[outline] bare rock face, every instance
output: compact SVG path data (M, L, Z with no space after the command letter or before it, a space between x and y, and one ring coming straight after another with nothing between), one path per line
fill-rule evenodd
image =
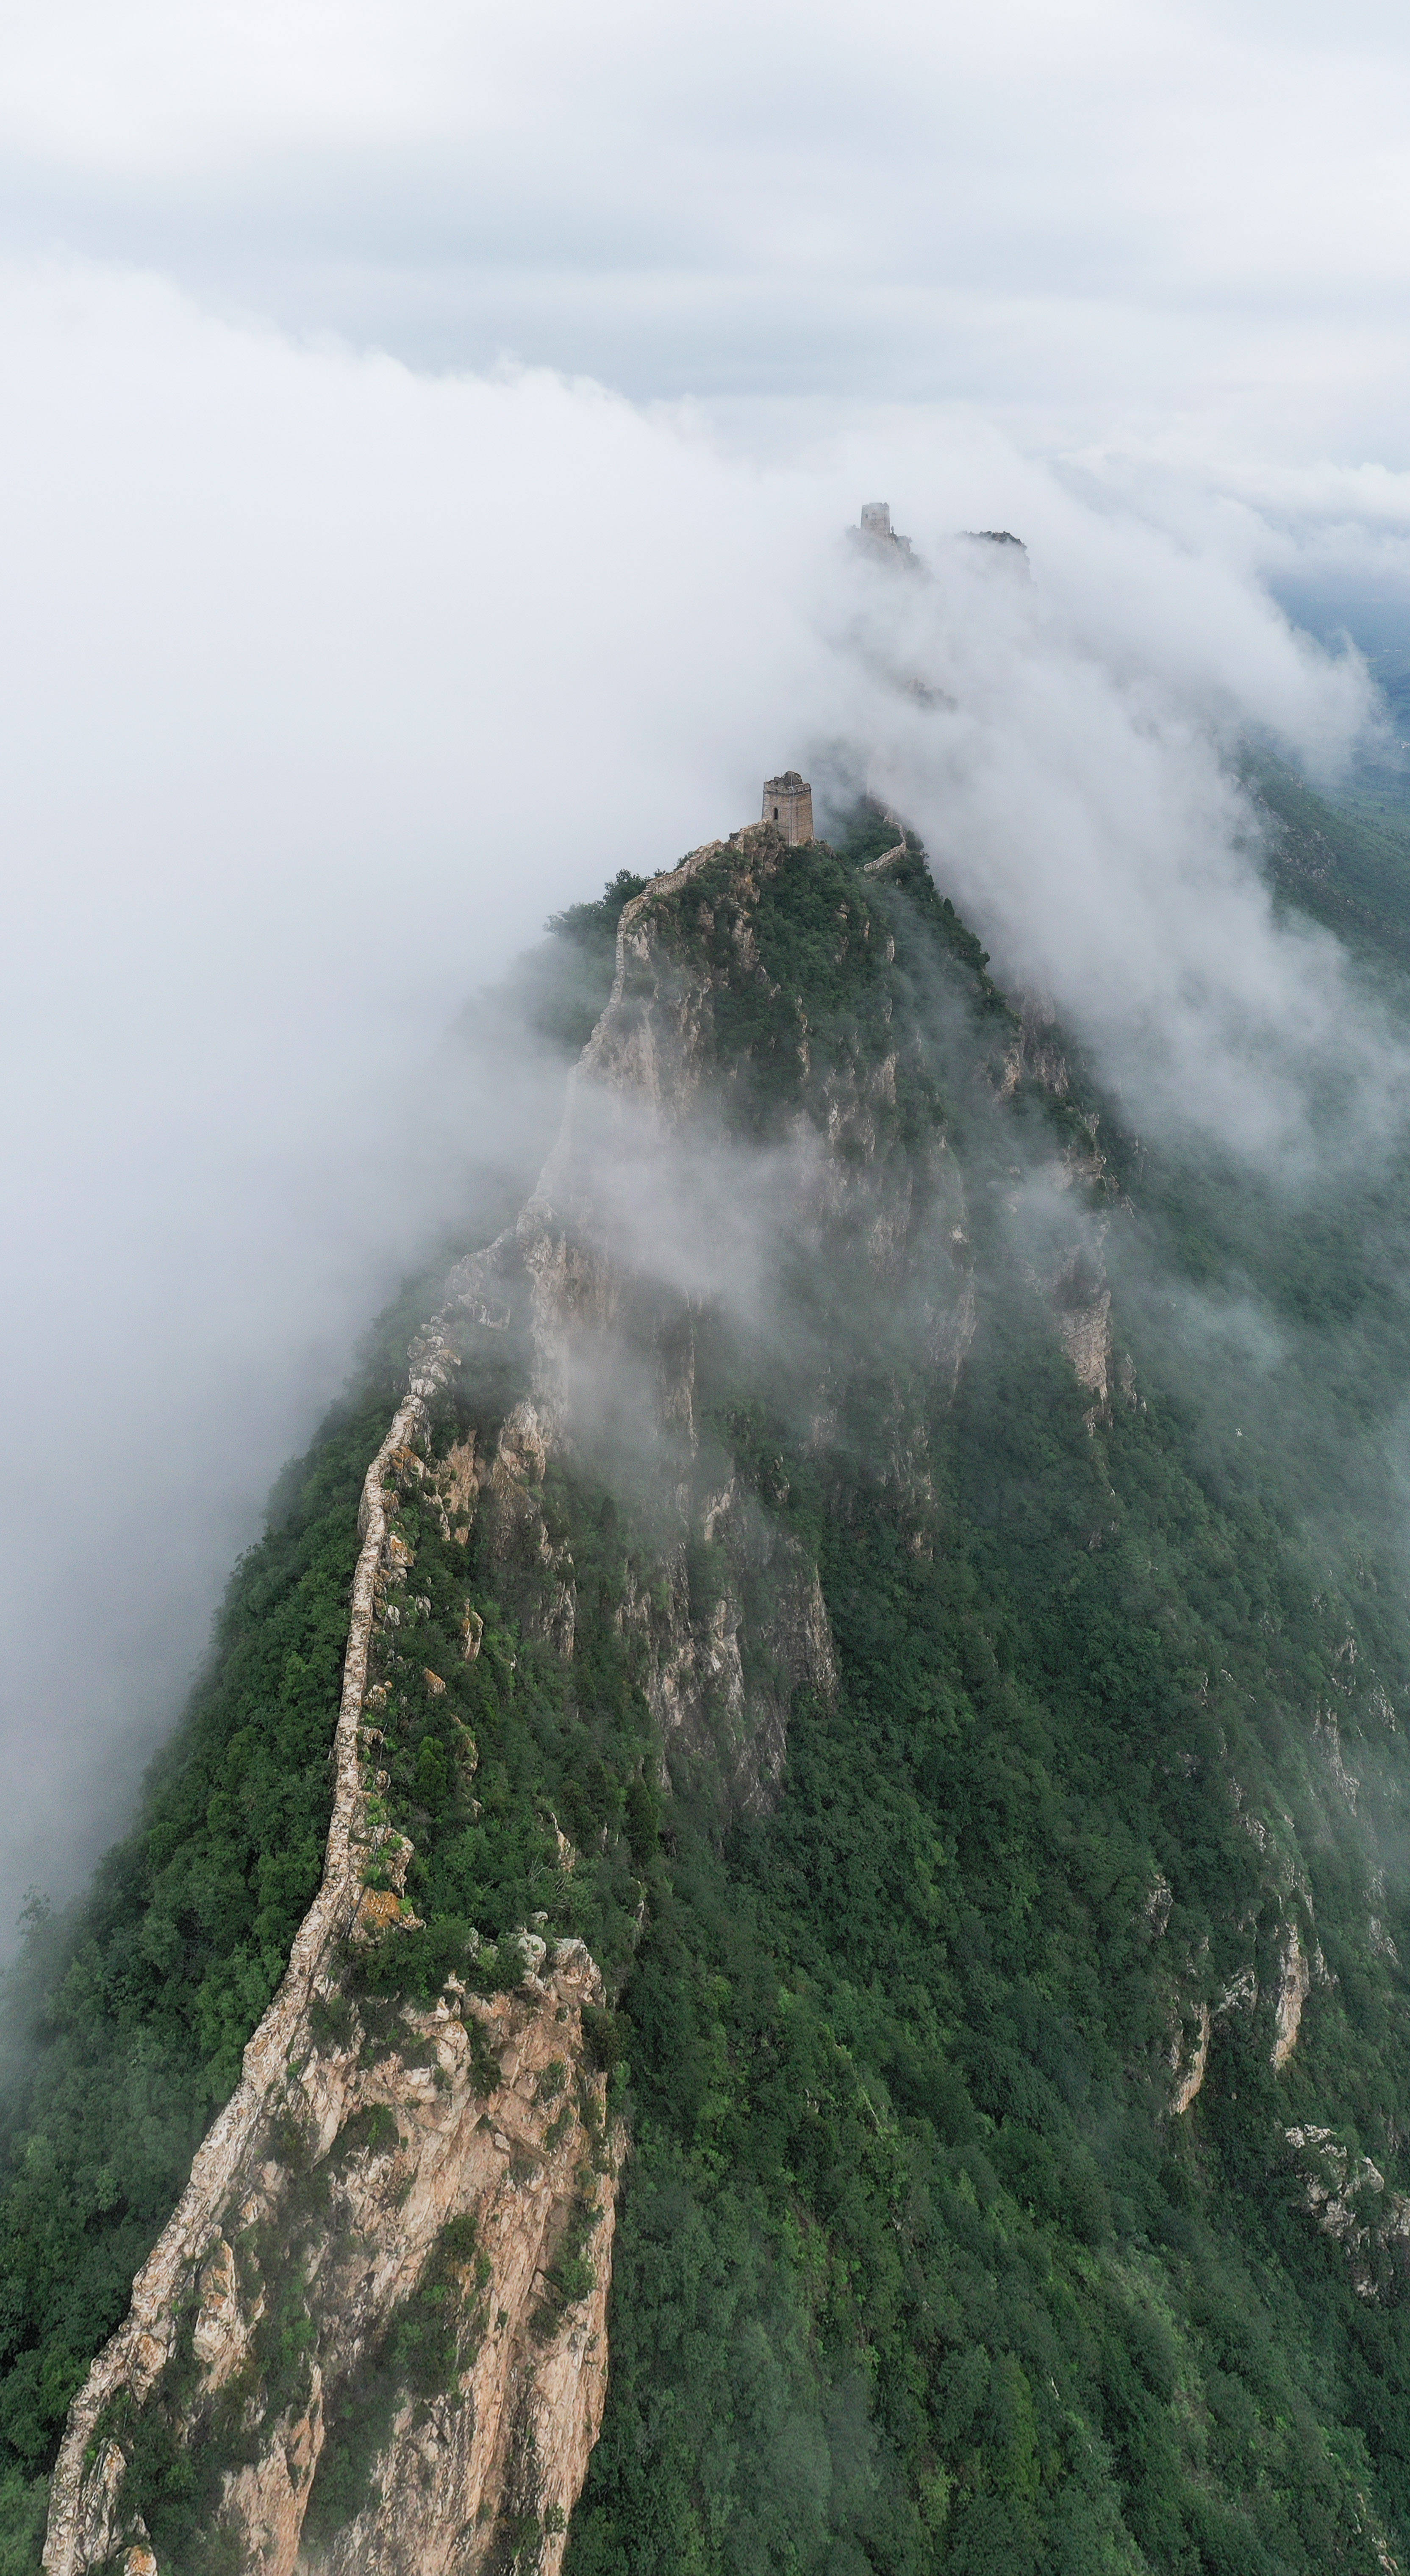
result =
M711 978L706 974L681 970L659 938L653 918L662 901L681 894L718 857L729 852L755 892L758 884L750 861L776 856L784 846L779 835L766 826L740 836L740 846L712 841L689 854L676 869L656 879L625 906L618 929L616 969L611 999L585 1051L582 1073L604 1089L626 1093L678 1119L693 1107L714 1063L711 1039ZM754 962L742 951L742 963Z
M356 2140L339 2168L327 2285L316 2300L323 2333L305 2413L293 2423L295 2458L329 2442L356 2467L378 2409L377 2332L386 2348L386 2282L420 2281L423 2310L459 2316L450 2386L401 2393L364 2504L342 2527L326 2533L314 2475L311 2534L301 2514L302 2548L265 2565L351 2575L372 2568L400 2576L479 2566L498 2545L504 2516L538 2529L537 2568L553 2576L602 2417L607 2375L606 2308L617 2185L600 2078L585 2063L580 2007L601 1993L595 1968L580 1944L567 1943L546 1981L528 1976L520 1993L434 2015L401 2016L388 2058L374 2062L350 2093L336 2141ZM497 2062L500 2081L483 2090L486 2061ZM393 2307L392 2336L408 2302Z
M522 2564L553 2574L601 2415L617 2157L582 2022L600 2000L596 1968L577 1944L550 1963L526 1943L523 1987L488 2004L446 1993L435 2012L372 2028L348 1975L358 1945L400 1937L408 1846L380 1819L380 1685L368 1686L372 1632L404 1624L415 1559L388 1519L394 1492L413 1483L453 1540L481 1518L530 1623L571 1658L575 1598L572 1562L550 1536L542 1498L549 1461L583 1419L584 1361L627 1340L654 1360L652 1403L672 1464L695 1449L689 1303L633 1267L628 1208L603 1200L602 1107L676 1121L691 1108L709 1063L709 990L679 971L651 933L651 905L697 876L715 850L697 854L624 913L614 995L571 1092L561 1140L512 1237L451 1276L446 1311L413 1348L410 1388L364 1480L325 1873L276 1995L245 2051L240 2083L199 2149L185 2194L134 2284L131 2310L75 2397L53 2482L44 2560L51 2576L73 2576L149 2546L126 2484L137 2438L188 2451L210 2497L210 2519L263 2575L480 2566L500 2551L507 2515ZM663 1616L643 1642L664 1726L723 1716L739 1733L744 1794L778 1775L790 1671L829 1687L832 1649L814 1569L720 1497L722 1579L703 1603L678 1579L694 1523L687 1507L669 1536ZM474 1436L431 1458L428 1409L469 1334L505 1346L527 1299L531 1388L507 1410L489 1455ZM756 1724L747 1705L738 1635L746 1588L772 1560L784 1698ZM464 1653L479 1651L478 1613L467 1610Z
M1110 1317L1111 1293L1105 1286L1089 1302L1057 1304L1056 1319L1060 1340L1079 1384L1105 1404L1110 1392L1112 1352Z
M1172 1963L1166 2057L1171 2079L1170 2112L1179 2117L1189 2110L1209 2082L1214 2044L1241 2023L1243 2044L1264 2048L1275 2073L1291 2062L1303 2033L1304 2015L1314 1989L1330 1989L1336 1982L1318 1940L1311 1887L1291 1817L1280 1806L1261 1813L1239 1779L1228 1773L1226 1780L1233 1811L1260 1856L1255 1886L1238 1920L1238 1940L1245 1957L1216 1984L1210 1976L1207 1937L1194 1954ZM1146 1905L1146 1920L1155 1939L1166 1938L1174 1894L1162 1875Z
M1284 2132L1303 2185L1305 2207L1320 2229L1338 2244L1346 2256L1356 2294L1367 2301L1401 2289L1410 2265L1410 2197L1387 2189L1385 2177L1371 2159L1347 2147L1329 2127L1297 2125Z
M607 2127L603 2078L590 2067L581 2010L601 1998L600 1978L581 1943L563 1942L544 1977L486 2001L451 1991L429 2012L321 1998L324 2015L348 2022L337 2045L319 2039L285 2085L276 2118L232 2169L190 2303L178 2300L142 2408L216 2473L214 2525L234 2536L250 2576L405 2576L484 2565L497 2547L505 2514L536 2546L528 2565L555 2576L607 2389L606 2305L616 2198L616 2152ZM66 2566L101 2565L125 2539L123 2438L133 2420L131 2379L107 2400L116 2427L81 2480Z
M616 1491L635 1498L643 1539L641 1576L630 1578L619 1624L638 1652L641 1683L664 1742L721 1762L733 1806L766 1805L782 1777L790 1705L798 1688L835 1688L833 1648L815 1567L762 1494L702 1456L696 1392L696 1336L702 1307L715 1292L728 1307L761 1236L825 1226L876 1158L878 1112L894 1097L895 1058L872 1068L865 1083L829 1090L824 1134L809 1128L765 1162L730 1146L719 1124L714 1009L721 979L761 977L749 915L762 886L788 853L772 825L700 849L626 905L621 917L613 994L572 1078L560 1136L514 1229L452 1273L439 1328L485 1349L485 1314L506 1314L526 1338L531 1391L507 1412L490 1458L475 1461L474 1486L459 1461L448 1509L474 1515L526 1628L573 1656L575 1576L570 1554L548 1534L544 1484L555 1458L604 1472ZM721 861L739 913L727 964L711 967L696 936L695 887ZM910 1170L899 1166L895 1190L874 1189L870 1240L876 1276L887 1277L903 1253L909 1219ZM752 1679L741 1642L746 1633L758 1652Z
M293 1943L286 1975L244 2051L240 2081L196 2153L186 2191L135 2281L129 2315L98 2356L73 2402L53 2476L44 2562L51 2576L74 2576L112 2555L121 2526L126 2455L110 2428L140 2413L173 2356L180 2316L193 2295L233 2195L248 2188L247 2176L269 2157L272 2126L281 2114L290 2066L308 2055L315 1995L335 1980L360 1901L369 1851L361 1732L373 1628L392 1550L384 1487L398 1457L426 1439L430 1403L455 1360L443 1338L432 1334L419 1347L406 1396L366 1474L359 1517L361 1544L354 1575L343 1687L334 1745L335 1787L322 1883Z
M1264 2015L1265 2027L1271 2006L1272 2027L1270 2061L1274 2071L1281 2071L1293 2056L1300 2035L1303 2013L1315 1980L1330 1981L1320 1948L1314 1943L1311 1955L1304 1949L1296 1918L1285 1918L1277 1936L1275 1983L1263 1995L1253 1962L1245 1963L1214 1996L1213 2000L1184 2001L1173 2005L1168 2061L1172 2079L1170 2110L1176 2117L1187 2111L1203 2089L1209 2067L1211 2038L1232 2015ZM1282 1912L1282 1893L1270 1889L1269 1902Z
M733 1804L749 1812L768 1807L783 1773L790 1707L799 1688L830 1701L838 1687L833 1642L817 1571L796 1542L768 1522L732 1482L702 1510L701 1525L715 1554L711 1597L694 1605L684 1543L673 1550L660 1579L650 1587L630 1577L617 1615L619 1628L640 1645L642 1686L668 1752L674 1744L690 1752L723 1756ZM765 1675L747 1676L742 1641L746 1629L755 1647L763 1650Z
M1193 2034L1182 2028L1178 2029L1171 2046L1170 2063L1174 2080L1170 2107L1173 2116L1182 2116L1190 2107L1202 2089L1207 2069L1212 2026L1211 2010L1207 2002L1200 2002Z
M1311 1972L1308 1960L1302 1948L1297 1923L1289 1923L1281 1960L1275 2008L1275 2033L1271 2056L1272 2066L1279 2071L1293 2054L1299 2034L1303 2009L1311 1989Z
M478 2567L498 2550L505 2513L544 2576L557 2576L567 2524L601 2419L606 2375L605 2316L620 2148L608 2135L604 2080L593 2068L582 2016L602 2002L599 1973L580 1942L561 1943L550 1965L537 1938L518 1991L479 2000L452 1983L429 2014L353 1998L349 1970L359 1941L399 1937L408 1844L376 1817L378 1728L365 1720L373 1627L396 1624L412 1559L388 1527L388 1499L398 1483L425 1479L430 1401L455 1357L435 1330L414 1351L410 1389L365 1479L324 1875L277 1993L245 2051L241 2081L196 2154L186 2192L134 2284L131 2309L74 2400L54 2476L44 2559L51 2576L81 2576L120 2557L135 2574L153 2555L127 2480L134 2447L189 2453L209 2498L209 2525L230 2534L252 2575ZM459 1457L444 1480L458 1501Z
M1037 993L1023 994L1018 1003L1018 1031L1005 1053L1000 1086L1000 1098L1011 1097L1024 1083L1035 1082L1055 1098L1066 1098L1071 1086L1071 1075L1055 1031L1056 1012L1050 996Z
M1104 1248L1106 1220L1072 1210L1065 1224L1056 1223L1051 1205L1046 1220L1052 1238L1043 1257L1030 1262L1030 1276L1049 1304L1061 1346L1079 1384L1095 1399L1088 1426L1108 1417L1117 1390L1129 1403L1137 1400L1131 1360L1114 1352L1111 1322L1111 1292L1106 1278ZM1024 1086L1035 1085L1056 1101L1070 1101L1073 1077L1057 1036L1054 1007L1048 996L1029 994L1017 998L1017 1030L1005 1050L995 1086L1000 1100L1012 1099ZM1067 1192L1078 1203L1120 1197L1098 1140L1098 1121L1087 1116L1047 1175L1058 1197Z

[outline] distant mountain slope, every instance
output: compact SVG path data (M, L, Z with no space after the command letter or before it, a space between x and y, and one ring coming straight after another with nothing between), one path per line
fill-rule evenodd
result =
M1381 951L1403 966L1410 964L1410 814L1389 801L1336 804L1320 796L1287 764L1262 759L1250 771L1250 783L1270 819L1269 860L1273 880L1287 898L1356 946Z

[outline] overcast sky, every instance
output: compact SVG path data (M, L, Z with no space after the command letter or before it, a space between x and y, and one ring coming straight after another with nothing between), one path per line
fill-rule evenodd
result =
M955 527L1010 525L1030 540L1035 586L1022 614L951 587L913 643L965 694L969 734L892 747L934 834L967 818L954 881L992 932L1062 965L1088 1014L1142 956L1179 983L1182 933L1238 839L1218 759L1252 721L1332 778L1373 710L1362 672L1291 634L1273 595L1405 615L1410 567L1404 171L1410 32L1391 8L942 5L883 14L830 0L492 8L392 0L12 0L0 27L0 780L5 880L0 1395L13 1444L0 1532L0 1883L63 1885L121 1810L136 1747L166 1723L270 1478L339 1385L358 1325L458 1212L471 1147L513 1120L524 1064L450 1065L441 1041L452 1015L558 905L752 817L764 774L882 725L838 529L883 495L937 562ZM1254 995L1272 1023L1336 975L1263 945L1257 889L1227 881L1253 964L1240 980L1188 949L1216 1004L1180 1029L1193 1061ZM1077 943L1058 848L1101 939Z
M1210 0L1010 0L873 9L853 0L605 0L523 0L514 10L456 0L124 0L10 0L0 52L5 230L20 251L61 247L178 278L206 304L393 351L417 366L482 367L505 355L591 375L640 397L975 400L1045 441L1152 441L1164 451L1404 463L1410 30L1393 0Z

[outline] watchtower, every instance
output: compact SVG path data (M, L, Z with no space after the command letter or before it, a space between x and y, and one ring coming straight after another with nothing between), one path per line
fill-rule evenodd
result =
M911 540L893 529L889 503L881 502L861 506L860 527L852 533L868 548L897 560L915 561Z
M790 770L764 782L762 819L776 824L789 844L811 843L814 838L811 787L796 770Z

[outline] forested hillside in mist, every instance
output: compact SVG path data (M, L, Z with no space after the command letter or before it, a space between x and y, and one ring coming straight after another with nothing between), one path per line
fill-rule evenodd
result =
M1379 2576L1410 2565L1410 1628L1402 1437L1410 1380L1405 1154L1277 1182L1134 1132L1061 1031L1006 995L916 846L864 806L825 844L789 850L765 829L646 894L638 984L617 994L623 1064L650 1014L689 1064L691 1113L641 1156L639 1199L592 1242L648 1289L610 1305L589 1430L561 1430L531 1466L517 1408L542 1394L547 1225L468 1267L458 1372L435 1396L426 1477L402 1480L392 1526L415 1580L379 1647L376 1817L411 1847L394 1928L351 1951L334 2042L387 2047L402 2006L518 1988L525 1931L587 1943L606 1986L583 2025L623 2147L604 2422L566 2539L568 2576ZM407 1343L448 1295L440 1280L412 1287L234 1578L192 1710L153 1770L140 1820L69 1917L36 1921L13 1997L0 2207L0 2576L34 2570L65 2413L238 2070L319 1878L362 1476L398 1399ZM292 2258L218 2441L186 2446L179 2411L111 2420L162 2576L246 2566L219 2520L227 2480L302 2388L319 2275ZM467 2344L446 2326L449 2272L431 2274L357 2387L328 2392L299 2565L322 2568L373 2498L397 2407L434 2427L457 2402ZM1393 984L1410 952L1410 841L1269 774L1281 897L1358 938ZM517 986L513 1012L569 1065L607 1002L627 877L559 919ZM662 1225L702 1195L740 1230L724 1284L688 1249L650 1273L664 1154L676 1173ZM600 2264L590 2178L542 2293L541 2335L572 2319ZM494 2531L495 2567L539 2568L564 2534L532 2501Z

